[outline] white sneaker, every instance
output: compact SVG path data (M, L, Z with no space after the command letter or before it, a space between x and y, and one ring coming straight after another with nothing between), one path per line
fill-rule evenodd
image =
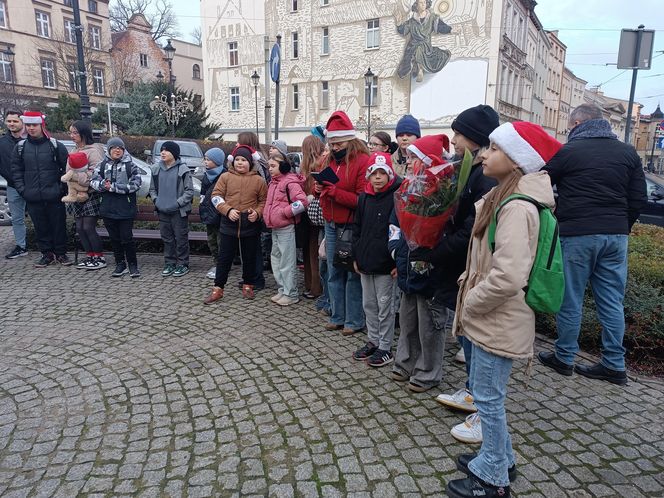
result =
M460 410L472 413L477 412L477 408L474 404L473 396L465 389L461 389L451 395L445 394L440 394L434 399L441 404L450 407Z
M288 296L284 295L275 303L281 306L289 306L297 303L301 300L298 298L292 298Z
M466 417L466 421L453 427L450 432L453 437L459 441L466 443L481 443L483 439L482 436L481 421L478 413L474 413Z
M277 303L278 305L279 299L280 301L282 297L284 297L282 293L281 295L280 291L279 293L275 295L270 298L272 302Z
M458 352L456 354L454 358L455 361L460 363L464 363L465 364L466 362L464 350L463 348L460 348Z
M216 266L210 268L206 275L206 278L213 280L215 279L216 275Z

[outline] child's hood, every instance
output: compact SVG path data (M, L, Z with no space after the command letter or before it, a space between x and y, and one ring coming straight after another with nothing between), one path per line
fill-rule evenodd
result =
M290 172L276 177L272 177L272 181L279 185L286 185L292 183L296 183L303 187L306 181L306 178L299 174Z
M544 171L538 171L540 172L527 174L520 179L516 189L516 192L526 195L547 206L552 209L555 207L555 201L549 175Z

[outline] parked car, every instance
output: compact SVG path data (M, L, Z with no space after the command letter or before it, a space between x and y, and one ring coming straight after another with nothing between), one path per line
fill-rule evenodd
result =
M172 140L180 146L180 158L182 162L188 166L195 178L201 180L205 172L204 159L204 155L199 145L195 142L179 140ZM166 140L157 140L154 145L151 151L147 150L145 152L149 163L153 164L159 161L161 147Z
M302 153L298 152L290 152L292 153L288 153L288 159L291 163L293 166L294 171L299 173L300 171L300 167L302 159Z
M658 176L650 173L646 173L647 194L648 198L646 206L640 215L638 221L641 223L650 224L664 227L664 178Z
M139 197L148 197L152 179L152 166L145 162L132 156L133 161L138 168L141 179L141 187L137 193ZM6 226L11 225L11 213L9 209L6 193L7 182L1 175L0 178L0 226ZM73 141L69 140L60 140L70 153L75 150L75 145ZM200 196L200 190L201 184L199 179L194 176L193 182L196 197ZM103 150L107 151L105 145Z

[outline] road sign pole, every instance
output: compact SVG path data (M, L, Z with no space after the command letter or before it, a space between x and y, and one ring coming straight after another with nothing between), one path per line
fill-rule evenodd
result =
M275 83L276 84L275 107L275 139L279 139L279 126L280 104L280 74ZM281 44L281 35L277 35L277 45L279 46L280 60L281 58L281 50L280 52Z
M631 141L630 132L631 134L631 129L632 113L634 101L637 78L639 67L639 60L643 35L644 25L638 25L638 31L636 45L634 56L634 62L629 102L627 112L627 119L625 131L625 137L624 142L629 144Z
M107 103L108 124L108 135L111 136L113 132L112 131L111 109L110 103L111 102Z
M267 76L270 75L270 52L269 37L265 35L264 40L265 62L265 135L265 144L271 144L271 123L272 115L271 117L270 90L270 78Z

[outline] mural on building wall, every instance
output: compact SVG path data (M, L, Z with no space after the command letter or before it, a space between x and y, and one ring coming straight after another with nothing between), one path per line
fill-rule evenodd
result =
M419 82L423 80L424 72L435 73L443 69L451 57L451 51L432 46L432 34L451 34L452 28L441 20L437 14L431 11L432 5L432 0L415 0L412 5L410 18L402 22L397 18L397 32L406 37L407 41L397 72L398 76L402 79L410 75Z

